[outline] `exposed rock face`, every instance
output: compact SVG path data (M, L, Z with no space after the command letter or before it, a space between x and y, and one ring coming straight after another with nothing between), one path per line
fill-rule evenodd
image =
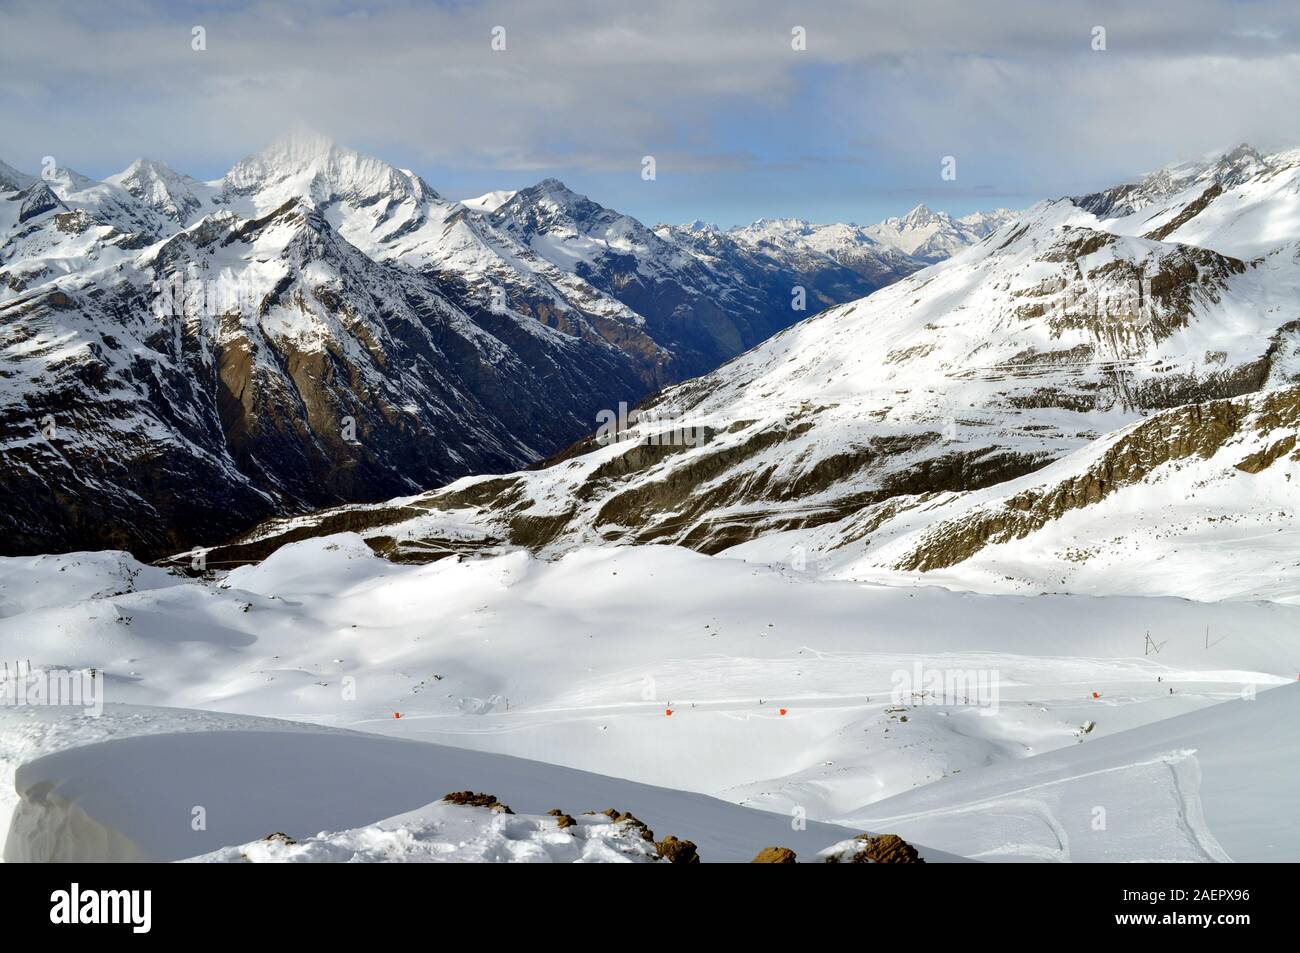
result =
M795 852L787 848L776 846L763 848L750 863L792 864L797 862Z
M926 863L917 850L897 835L891 834L878 835L862 834L853 840L844 842L826 852L823 859L825 863L851 863L855 864L878 863Z
M908 555L897 564L899 569L926 571L950 566L967 559L985 547L1025 537L1072 510L1092 506L1121 489L1148 478L1161 466L1192 456L1207 459L1250 434L1263 439L1264 447L1247 454L1234 466L1245 473L1258 474L1286 455L1300 462L1300 455L1295 452L1300 424L1300 388L1291 388L1247 398L1190 405L1163 412L1127 430L1112 441L1086 470L1063 481L1019 493L956 518L936 522Z
M441 799L446 802L462 806L479 807L487 808L505 814L510 814L514 813L509 807L499 802L494 795L483 793L478 793L466 790L447 794Z
M576 819L559 809L552 809L547 813L556 819L557 827L562 830L577 824Z
M610 808L600 813L609 818L613 824L624 824L637 831L644 840L653 842L655 838L652 830L643 822L629 812L621 812L614 808Z
M20 224L24 223L44 213L57 209L66 209L63 204L48 186L41 182L38 182L17 193L15 200L20 202L17 219Z
M661 857L674 864L697 864L701 862L695 844L688 840L681 840L671 835L656 843L656 847Z

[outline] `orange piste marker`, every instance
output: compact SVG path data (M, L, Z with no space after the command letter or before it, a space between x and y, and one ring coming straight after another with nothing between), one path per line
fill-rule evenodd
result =
M670 716L673 714L673 710L670 708L666 709L665 710L665 714L666 716Z
M394 717L395 719L399 719L402 717L400 712L394 712Z
M779 713L782 717L786 714L787 710L788 709L782 708L780 710L779 708Z

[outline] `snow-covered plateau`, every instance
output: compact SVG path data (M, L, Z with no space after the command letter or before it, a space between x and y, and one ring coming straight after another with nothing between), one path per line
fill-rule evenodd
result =
M0 812L10 815L5 859L500 860L655 860L645 840L590 812L630 812L655 832L694 842L703 861L747 861L765 847L789 847L803 861L864 831L900 834L930 859L1173 860L1300 860L1300 820L1282 807L1299 796L1300 700L1294 650L1300 605L1261 600L1203 602L1169 597L979 594L932 587L844 582L674 547L587 548L549 562L524 553L415 565L394 565L348 534L300 542L214 581L185 580L107 553L5 559L0 566L0 642L11 656L88 672L102 681L103 713L62 706L0 706ZM489 792L516 814L436 802L458 790ZM580 821L561 829L551 809Z

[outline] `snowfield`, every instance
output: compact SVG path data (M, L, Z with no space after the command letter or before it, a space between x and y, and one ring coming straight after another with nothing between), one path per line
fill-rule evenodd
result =
M603 859L623 843L612 829L558 841L545 812L630 811L656 832L694 841L704 861L746 861L766 845L792 847L803 861L861 831L901 834L937 860L948 854L993 859L1296 859L1297 823L1269 794L1290 767L1300 606L1265 601L1199 602L1175 598L998 595L841 581L668 547L589 548L550 562L519 552L488 558L402 566L378 558L355 534L290 544L265 561L208 582L184 580L106 553L0 560L0 642L11 657L100 673L108 706L99 719L67 708L0 707L0 762L12 812L6 859L70 858L347 859ZM1026 825L963 824L961 816L1012 802L1023 786L1074 793L1074 777L1094 778L1078 790L1088 807L1130 797L1131 811L1113 805L1109 830L1048 843L1041 832L1087 826L1075 799L1043 798ZM447 791L488 791L520 814L512 821L434 803ZM1177 788L1153 783L1167 757L1177 764ZM298 845L259 843L271 832L287 833ZM194 808L205 807L207 830L191 829ZM1137 839L1127 825L1140 823L1156 834ZM1249 733L1232 761L1221 753Z
M885 800L851 816L853 821L942 844L971 858L994 860L1225 862L1229 861L1300 862L1294 807L1300 794L1300 685L1291 684L1247 698L1230 701L1041 757L1006 765Z

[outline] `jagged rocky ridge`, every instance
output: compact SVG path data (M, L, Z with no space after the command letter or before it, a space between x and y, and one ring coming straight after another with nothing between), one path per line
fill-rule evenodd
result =
M672 543L859 577L950 569L980 553L1051 528L1069 511L1099 503L1119 487L1161 481L1194 451L1198 460L1212 447L1248 460L1265 457L1294 437L1294 417L1280 412L1260 446L1259 408L1292 403L1300 373L1300 155L1237 150L1180 179L1190 184L1126 214L1102 219L1068 198L1041 204L958 255L851 304L835 307L772 338L709 374L669 389L644 404L616 440L585 439L538 470L460 480L441 490L377 506L345 508L265 525L217 553L225 559L256 559L291 539L344 530L360 531L373 548L393 558L421 560L518 544L547 554L590 543ZM1204 504L1210 513L1232 511L1236 494L1272 499L1257 479L1289 481L1281 463L1255 472L1212 454L1213 478L1225 493ZM1116 446L1116 457L1098 465L1095 455ZM1006 487L1016 488L1006 503L990 502Z

